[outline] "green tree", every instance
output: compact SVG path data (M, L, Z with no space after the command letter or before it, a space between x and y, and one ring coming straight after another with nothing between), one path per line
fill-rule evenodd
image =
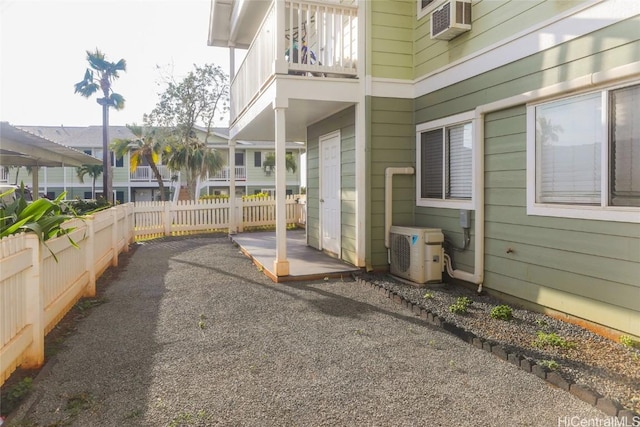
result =
M263 170L269 175L275 169L276 161L276 157L274 152L270 152L272 153L267 154L263 163ZM297 169L296 159L292 153L286 153L285 158L285 166L286 170L290 171L293 173L295 173Z
M83 80L75 85L75 92L85 97L89 98L97 92L101 91L103 97L97 99L98 104L102 106L103 118L103 169L104 173L103 180L103 193L106 199L109 203L113 203L112 178L110 160L110 156L108 149L109 108L112 107L118 110L124 108L125 101L122 95L113 92L112 87L112 82L119 77L119 71L126 71L126 62L123 58L116 62L107 61L103 53L96 49L95 52L87 51L87 60L90 66L86 70Z
M228 110L229 98L229 82L228 77L221 68L212 64L208 64L201 67L196 65L185 78L178 82L171 80L167 82L167 86L155 108L149 115L145 115L145 123L164 129L170 129L171 152L169 154L167 163L173 170L185 170L190 197L195 200L197 196L195 192L198 178L204 178L209 173L215 173L223 167L224 163L219 153L207 145L216 118L221 121ZM202 131L204 135L203 141L197 138L197 131Z
M103 170L103 165L88 165L86 164L76 168L76 174L79 179L81 183L84 183L84 177L88 174L92 179L92 199L96 199L96 194L95 187L96 179L102 174Z
M224 162L219 152L213 149L195 137L175 143L172 147L168 157L167 165L174 170L184 170L186 175L189 195L192 200L197 200L196 189L198 178L202 179L206 177L207 173L214 174L224 166Z
M162 157L170 152L170 146L166 144L160 132L154 128L134 125L127 125L135 137L135 139L117 139L110 145L118 159L122 158L125 154L129 153L130 157L130 172L135 172L138 166L142 165L146 161L153 172L155 178L159 185L161 200L165 202L165 189L163 180L157 164L161 161Z

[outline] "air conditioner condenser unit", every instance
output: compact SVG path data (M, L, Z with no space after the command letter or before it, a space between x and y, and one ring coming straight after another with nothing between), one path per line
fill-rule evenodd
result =
M443 263L442 244L444 240L444 235L440 229L420 227L391 226L390 231L390 270L391 274L419 284L442 282Z

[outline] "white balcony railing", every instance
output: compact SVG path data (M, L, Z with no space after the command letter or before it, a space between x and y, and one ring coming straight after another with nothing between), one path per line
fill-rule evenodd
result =
M138 182L156 182L156 178L150 166L138 166L135 171L130 173L130 180ZM157 165L158 169L162 177L163 181L171 181L171 170L166 167L168 166L161 165Z
M229 167L224 167L214 175L208 175L208 181L230 181L230 172ZM235 179L239 181L246 181L246 166L235 166Z
M313 78L324 77L353 77L357 75L358 21L357 17L358 9L356 5L348 5L330 1L274 0L259 29L231 85L231 94L232 100L231 119L232 123L260 92L276 72ZM276 3L284 8L281 13L277 13Z

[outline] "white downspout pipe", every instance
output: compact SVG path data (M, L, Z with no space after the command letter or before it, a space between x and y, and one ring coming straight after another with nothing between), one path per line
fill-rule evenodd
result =
M389 167L385 169L385 226L384 230L385 234L384 239L388 254L388 258L390 259L390 230L392 223L392 215L393 211L392 207L393 203L393 176L397 174L412 175L414 174L414 167Z
M484 278L484 173L484 112L479 108L475 110L474 123L474 141L477 142L474 148L474 158L472 174L474 184L473 195L475 215L474 234L475 241L474 246L474 272L470 273L462 270L455 270L451 271L447 267L447 272L454 278L478 285L477 293L482 292L482 286ZM445 256L445 263L450 263L450 258Z

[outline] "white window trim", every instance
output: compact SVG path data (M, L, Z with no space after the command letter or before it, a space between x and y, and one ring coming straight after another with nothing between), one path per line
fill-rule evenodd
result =
M455 199L443 200L435 199L425 199L421 197L421 176L422 172L421 155L421 134L426 131L433 129L469 122L475 127L475 115L474 111L470 111L423 123L416 126L416 206L427 207L455 209L475 210L476 188L475 182L472 182L472 198L467 200ZM473 181L475 176L476 166L476 149L475 132L472 128L472 169L471 176Z
M436 9L448 0L436 0L423 9L421 6L421 0L416 0L417 10L417 19L419 20L426 16L430 15L432 11Z
M526 185L527 215L554 217L621 222L640 223L640 208L634 207L608 206L609 190L609 140L601 145L601 202L600 206L536 203L536 173L535 108L546 103L596 92L600 92L603 99L603 115L608 118L608 97L605 92L618 88L640 83L640 81L628 81L622 84L606 86L570 94L566 94L527 105L526 130ZM609 123L607 118L605 134L608 134Z

